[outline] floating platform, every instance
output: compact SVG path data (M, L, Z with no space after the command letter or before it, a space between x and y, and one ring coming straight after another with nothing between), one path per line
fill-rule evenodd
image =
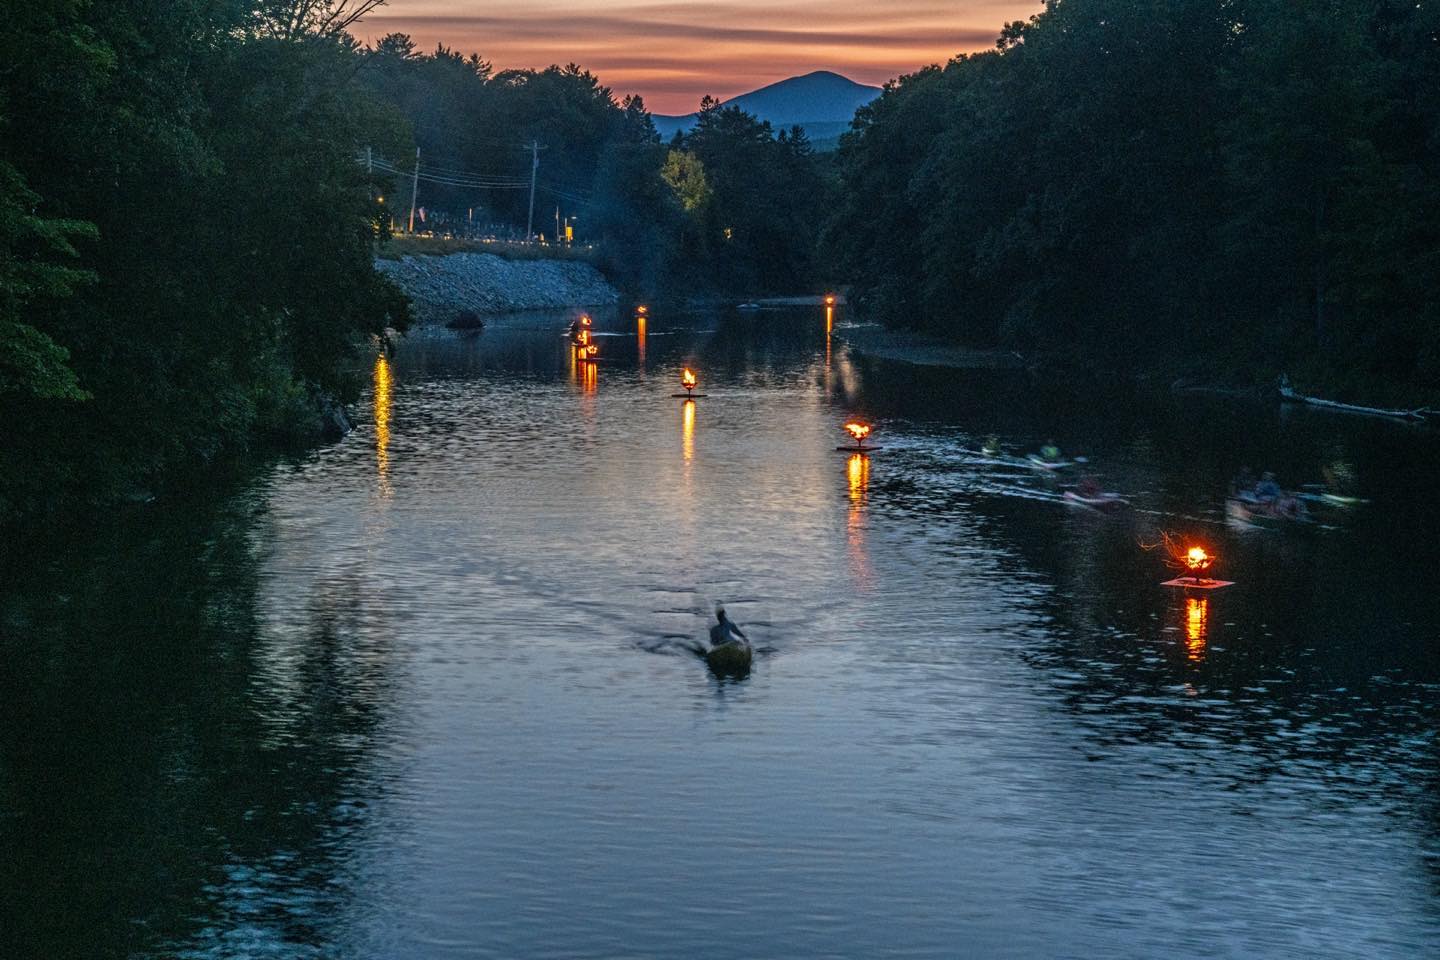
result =
M886 449L880 446L875 446L862 448L851 445L849 446L838 446L835 448L837 452L868 454Z
M1180 577L1162 583L1160 586L1186 589L1207 590L1215 590L1234 585L1234 581L1225 581L1202 578L1198 579L1191 577Z
M710 395L702 394L672 394L671 397L681 399L695 399L708 397Z

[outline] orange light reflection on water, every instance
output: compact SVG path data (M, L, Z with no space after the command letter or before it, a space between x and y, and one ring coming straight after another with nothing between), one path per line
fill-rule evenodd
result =
M375 434L377 471L381 495L388 498L392 493L389 477L390 461L388 452L391 436L390 424L392 405L392 371L384 353L377 355L372 373L372 399Z
M682 452L684 460L687 464L693 460L694 454L694 441L696 410L696 405L695 401L687 399L682 402Z
M858 587L868 587L872 581L865 539L865 513L870 473L870 457L856 452L847 459L847 475L850 504L847 520L847 543L853 577Z
M640 370L643 372L646 360L647 328L647 318L643 315L637 316L637 362Z
M1188 597L1186 601L1186 645L1189 659L1197 662L1204 659L1208 638L1208 597Z

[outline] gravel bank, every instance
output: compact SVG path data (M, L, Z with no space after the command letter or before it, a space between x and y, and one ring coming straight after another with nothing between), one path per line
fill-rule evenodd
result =
M576 261L548 260L511 260L485 253L457 253L444 256L406 256L399 260L376 260L376 268L397 283L411 299L420 323L448 323L462 313L493 314L525 310L606 305L618 302L619 294L592 265Z

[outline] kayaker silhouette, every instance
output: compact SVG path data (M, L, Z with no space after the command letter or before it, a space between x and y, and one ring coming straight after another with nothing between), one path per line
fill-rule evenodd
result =
M728 617L722 604L717 604L715 608L717 623L711 626L709 633L712 647L717 647L729 643L748 641L748 637Z
M722 604L717 604L715 610L717 622L710 628L711 647L704 655L710 670L718 676L739 679L748 675L753 655L753 649L747 637L727 616Z

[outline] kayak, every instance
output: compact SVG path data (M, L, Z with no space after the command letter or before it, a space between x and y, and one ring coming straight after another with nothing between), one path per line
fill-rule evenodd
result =
M1049 471L1053 471L1065 468L1073 465L1079 461L1067 460L1047 460L1035 454L1031 454L1026 457L1025 462L1032 467Z
M1307 523L1312 520L1298 500L1291 498L1291 502L1301 509L1289 510L1264 502L1229 498L1226 502L1226 518L1230 523L1243 526L1259 526L1277 522L1286 523Z
M1103 493L1096 496L1086 496L1074 491L1067 491L1063 493L1063 498L1066 502L1099 510L1106 510L1115 509L1122 506L1127 506L1129 502L1118 494L1112 493Z
M753 658L753 649L748 642L730 641L711 648L704 656L711 671L720 676L742 676L750 670Z

